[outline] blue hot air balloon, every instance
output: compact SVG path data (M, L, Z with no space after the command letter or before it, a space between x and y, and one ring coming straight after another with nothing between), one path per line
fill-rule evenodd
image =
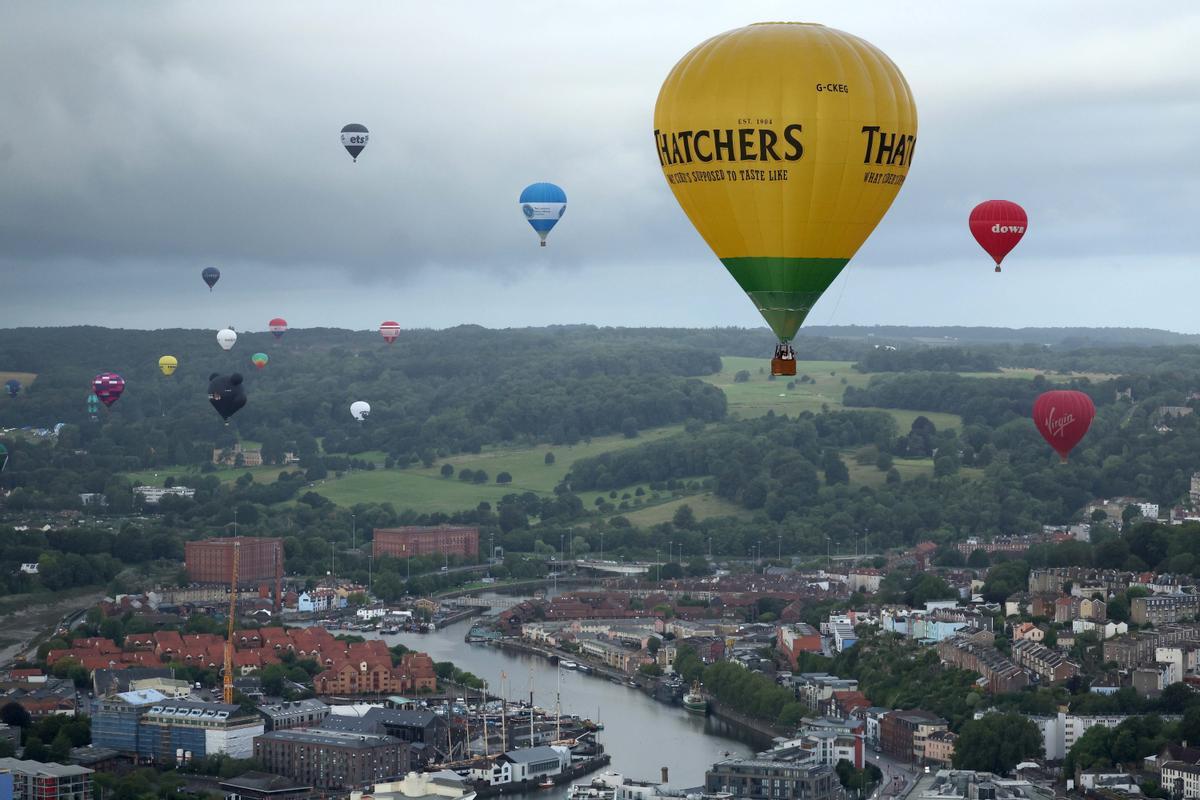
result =
M546 237L565 212L567 200L565 193L559 186L551 183L534 183L524 189L521 194L519 200L522 213L541 239L541 246L546 246Z
M211 290L220 278L221 273L216 267L207 267L202 272L202 278Z

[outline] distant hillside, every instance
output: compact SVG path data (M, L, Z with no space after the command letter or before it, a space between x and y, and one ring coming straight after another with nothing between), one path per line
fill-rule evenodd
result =
M1139 328L1118 328L1046 327L1013 329L1009 328L951 326L943 327L899 326L811 326L800 330L801 337L853 340L879 339L911 342L933 346L939 345L990 344L1034 344L1071 348L1082 348L1102 346L1172 346L1200 344L1200 335L1177 333L1163 330Z

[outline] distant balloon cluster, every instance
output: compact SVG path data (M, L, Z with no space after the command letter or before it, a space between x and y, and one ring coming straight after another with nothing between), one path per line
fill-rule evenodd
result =
M882 220L906 181L916 150L918 123L915 101L903 74L883 52L863 39L822 25L803 23L760 23L725 32L702 42L680 59L663 81L653 112L654 142L663 175L678 204L777 337L771 374L796 375L795 337L810 311ZM1018 204L1004 200L987 200L969 213L969 231L994 262L996 269L1028 231L1027 214ZM1039 405L1033 414L1040 430L1064 456L1087 428L1093 414L1079 400L1056 396L1049 410ZM518 207L542 246L566 212L567 193L555 183L534 182L519 192ZM247 403L243 378L237 373L209 376L209 401L226 421ZM111 372L96 377L88 403L94 419L98 402L111 407L124 389L124 380ZM370 143L370 132L364 124L349 123L340 130L340 142L355 164ZM398 340L401 326L390 319L379 324L379 334L389 346ZM230 326L217 331L216 341L223 351L233 350L239 337ZM351 417L362 423L370 413L370 404L359 399L350 404ZM267 325L278 343L288 331L287 320L275 316ZM221 278L221 270L209 265L201 275L211 292ZM174 356L164 355L158 362L164 376L171 376L180 365ZM268 353L258 351L249 360L260 373L269 363ZM10 398L21 392L19 381L5 384Z

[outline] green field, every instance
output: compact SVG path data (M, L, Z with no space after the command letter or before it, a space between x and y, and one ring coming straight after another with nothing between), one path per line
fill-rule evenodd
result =
M636 526L647 527L672 520L677 509L683 505L689 506L697 519L701 520L711 517L750 517L750 512L740 506L717 497L709 492L685 497L677 498L655 505L628 512L618 512Z
M962 377L983 378L994 378L998 377L1032 379L1040 375L1052 383L1065 383L1075 379L1084 378L1097 382L1109 380L1119 377L1115 374L1078 372L1062 374L1029 368L1001 368L999 372L967 372L959 373Z
M22 384L23 390L31 386L37 377L37 373L18 372L0 371L0 386L14 378Z
M268 483L274 482L281 472L298 470L299 466L293 465L288 467L272 466L233 468L223 468L204 474L197 467L183 466L173 466L124 474L135 485L146 485L161 486L168 476L174 477L176 481L186 486L189 479L193 480L210 475L217 477L223 483L232 482L247 472L252 474L257 482Z
M577 459L615 451L666 438L682 431L682 426L668 426L647 431L630 440L620 435L600 437L572 446L539 445L519 448L511 447L487 448L480 454L465 454L444 459L428 469L423 468L351 473L340 479L329 479L318 484L315 491L340 505L347 506L362 502L392 502L397 509L410 508L419 512L454 511L472 508L485 499L493 504L508 494L528 491L549 496ZM459 480L457 476L462 469L485 470L489 481L481 485ZM441 477L441 468L447 462L455 468L455 476L449 479ZM512 477L512 483L500 485L494 481L500 472L508 472ZM554 452L555 464L545 465L546 452ZM593 494L584 501L592 502Z
M804 411L818 413L824 408L838 410L843 408L841 401L847 386L864 388L872 376L852 370L853 361L797 361L797 377L769 379L770 363L768 359L722 356L722 369L720 373L705 379L725 392L730 413L745 417L762 416L768 412L795 415ZM939 429L961 427L961 418L957 415L939 412L891 409L875 409L890 414L895 418L901 431L908 432L915 417L924 415ZM735 383L735 374L742 370L750 372L750 381ZM800 383L799 378L807 374L813 382ZM786 389L789 382L794 382L793 390Z

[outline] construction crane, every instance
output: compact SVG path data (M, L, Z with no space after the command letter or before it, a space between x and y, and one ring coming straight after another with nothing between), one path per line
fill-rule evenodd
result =
M227 635L224 652L223 700L225 704L232 704L234 700L233 669L234 633L238 592L238 576L240 543L235 537L233 547L232 570L228 616Z

